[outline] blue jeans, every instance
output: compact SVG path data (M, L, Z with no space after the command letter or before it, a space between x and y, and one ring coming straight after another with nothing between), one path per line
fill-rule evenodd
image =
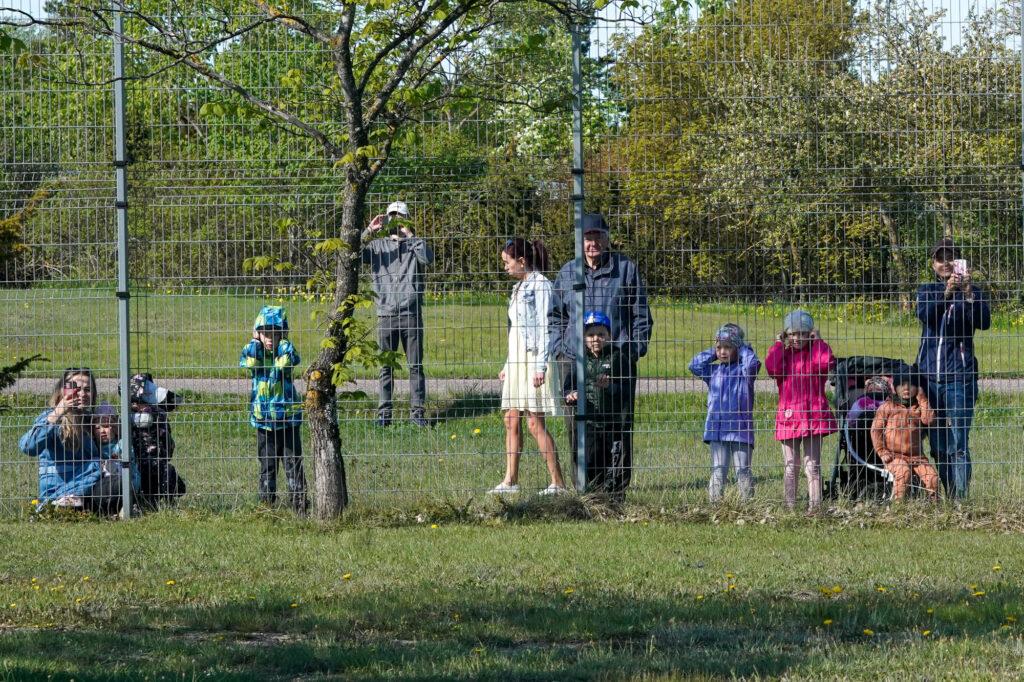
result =
M712 470L708 488L709 500L713 503L721 500L728 475L730 460L734 463L738 488L742 499L747 500L752 496L754 485L751 468L752 452L753 446L749 443L713 441L709 443L712 460Z
M928 399L935 412L935 418L928 432L932 457L936 462L939 475L948 499L960 499L967 496L972 473L972 467L969 446L969 435L973 419L978 387L976 376L950 377L948 381L928 383Z

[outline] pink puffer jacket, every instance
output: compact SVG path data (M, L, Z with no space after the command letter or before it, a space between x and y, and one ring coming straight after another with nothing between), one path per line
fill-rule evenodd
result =
M781 441L816 435L828 435L837 431L838 427L824 391L827 376L835 361L831 349L824 340L816 340L800 350L786 350L782 342L777 342L770 348L765 361L766 372L777 381L779 393L775 439Z

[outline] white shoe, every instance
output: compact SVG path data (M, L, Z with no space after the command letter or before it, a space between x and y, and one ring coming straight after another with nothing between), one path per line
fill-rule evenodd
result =
M538 495L543 496L548 496L565 494L567 491L565 487L557 485L553 483L546 488L540 491L539 491Z
M517 484L507 484L503 482L488 491L488 494L494 495L511 494L515 494L520 492L520 486Z
M59 498L52 503L54 507L60 507L80 509L84 507L84 502L81 497L74 495L66 495Z

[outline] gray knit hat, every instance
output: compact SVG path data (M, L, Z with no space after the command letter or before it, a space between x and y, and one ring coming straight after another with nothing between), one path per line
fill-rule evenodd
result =
M784 330L788 332L811 332L814 328L814 320L810 313L801 309L795 309L786 315L784 319Z

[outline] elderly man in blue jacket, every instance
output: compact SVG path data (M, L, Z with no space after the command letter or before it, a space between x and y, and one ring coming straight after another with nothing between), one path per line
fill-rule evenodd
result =
M938 281L921 285L917 292L917 316L923 325L917 364L928 379L928 399L937 415L929 432L930 448L948 499L958 499L967 496L972 471L969 447L969 436L978 389L978 365L974 349L974 331L988 329L991 324L991 314L987 294L971 282L971 275L952 240L945 237L932 248L931 265Z
M608 225L600 214L583 214L585 291L582 311L577 309L573 290L575 281L575 261L569 261L560 270L554 282L549 313L549 355L558 361L562 373L574 372L577 346L576 321L586 311L602 311L611 321L612 342L625 357L629 373L628 392L622 398L628 406L626 421L623 425L622 460L615 473L607 478L609 492L620 500L631 481L632 467L632 438L637 376L637 361L646 355L652 327L652 320L644 284L635 263L627 257L610 249ZM570 450L575 452L575 420L570 416L568 423L570 435Z

